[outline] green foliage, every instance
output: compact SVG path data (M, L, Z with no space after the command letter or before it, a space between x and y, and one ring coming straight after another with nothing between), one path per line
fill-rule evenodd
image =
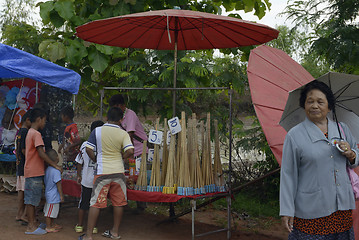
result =
M270 198L264 199L261 195L265 193L265 189L262 189L262 192L258 192L255 188L250 188L242 191L234 195L234 199L232 202L232 211L241 214L247 214L250 218L257 217L278 217L279 209L279 200L278 198L279 194L274 198L268 199ZM227 204L226 199L217 200L213 205L218 208L218 206L225 208Z
M337 71L349 73L359 73L359 45L358 41L359 33L359 27L357 20L359 13L359 5L357 0L350 0L346 1L340 0L330 0L322 1L318 0L300 1L291 0L288 5L284 13L293 20L297 27L307 27L307 29L312 30L311 37L314 40L311 45L311 50L319 56L323 56L331 68L333 68Z
M25 50L38 46L38 50L30 52L72 69L79 73L82 77L80 95L77 102L83 101L88 102L83 96L89 97L99 103L99 95L96 90L104 86L123 87L173 87L173 79L174 59L172 51L137 50L123 49L89 43L75 37L75 27L90 21L138 12L178 7L198 11L203 11L217 14L221 12L221 7L225 8L227 12L233 10L243 10L247 12L252 12L260 18L270 9L270 3L266 0L247 0L243 1L227 0L204 1L174 0L115 0L103 1L91 0L86 2L79 0L52 0L38 3L43 26L39 29L34 28L30 31L34 41L24 40L24 28L21 24L14 28L14 23L9 20L10 24L5 26L2 38L6 43L13 46L17 43ZM224 86L232 87L239 92L243 92L246 79L245 74L237 56L244 56L236 48L227 52L235 54L235 58L227 57L223 60L213 57L214 51L197 51L179 52L177 87L193 87ZM172 106L170 102L172 98L170 92L144 92L133 94L129 92L132 96L136 96L134 109L143 108L150 103L154 105L159 104L160 114L168 116ZM199 93L186 91L178 94L178 109L184 109L189 108L186 104L195 102ZM96 104L90 103L84 107L93 110L97 109ZM218 62L225 70L216 66ZM16 33L21 30L21 34ZM34 1L26 0L31 3Z
M307 32L298 28L290 28L286 26L278 26L277 28L280 32L278 38L268 43L269 46L282 50L304 67L312 76L316 78L326 73L331 70L330 66L323 55L318 54L316 51L310 50L310 46L313 40L312 36Z

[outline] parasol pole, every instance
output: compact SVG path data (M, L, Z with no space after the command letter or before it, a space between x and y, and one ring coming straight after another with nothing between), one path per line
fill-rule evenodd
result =
M174 88L173 95L173 117L177 116L176 115L176 87L177 69L177 56L178 48L177 50L178 34L178 30L177 32L178 26L178 20L179 19L175 18L175 29L174 33L175 35L174 52L174 71L173 88Z

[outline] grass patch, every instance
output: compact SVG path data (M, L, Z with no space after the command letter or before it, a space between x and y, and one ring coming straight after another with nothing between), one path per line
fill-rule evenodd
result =
M270 217L279 218L279 199L263 199L259 197L260 195L243 191L235 195L235 200L232 200L232 211L236 212L240 215L248 215L251 217ZM227 204L226 199L222 199L213 203L213 207L216 209L226 208Z

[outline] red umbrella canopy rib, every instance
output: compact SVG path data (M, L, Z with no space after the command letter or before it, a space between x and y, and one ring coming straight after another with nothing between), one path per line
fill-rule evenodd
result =
M279 164L281 164L282 156L282 150L286 132L279 124L283 112L290 92L307 83L314 79L303 67L281 50L262 45L252 50L250 56L247 70L252 99L256 113L268 142L269 145Z
M147 49L170 50L175 49L174 45L177 40L177 50L195 50L204 49L227 48L262 44L271 40L277 38L279 31L264 25L250 22L235 18L207 13L187 10L171 10L163 10L143 12L94 21L83 25L76 28L77 36L87 41L112 46Z

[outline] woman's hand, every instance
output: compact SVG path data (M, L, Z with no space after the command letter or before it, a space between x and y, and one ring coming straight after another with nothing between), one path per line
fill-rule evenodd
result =
M340 141L338 144L339 146L344 152L340 153L343 155L353 164L355 160L356 156L355 152L351 150L350 144L348 142L344 141Z
M292 232L293 228L293 219L295 218L287 216L282 216L282 222L285 228L290 232Z

